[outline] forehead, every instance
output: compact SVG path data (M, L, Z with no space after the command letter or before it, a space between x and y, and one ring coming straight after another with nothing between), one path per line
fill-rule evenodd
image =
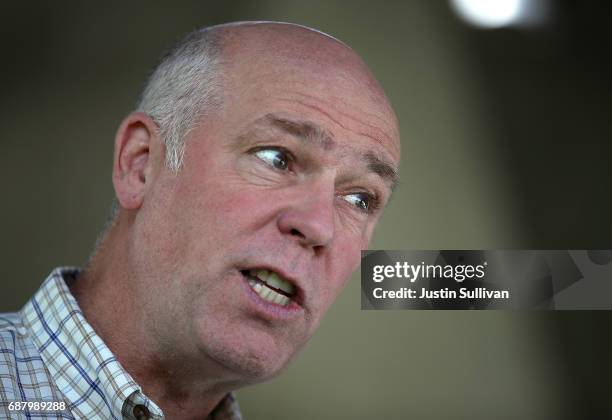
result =
M355 143L355 147L373 147L397 164L399 160L399 132L395 115L381 87L360 58L349 48L320 34L297 28L298 35L272 31L272 38L266 30L251 33L225 50L227 70L226 76L230 106L234 113L256 112L245 117L241 122L252 122L270 113L289 112L303 122L315 122L314 127L305 124L295 125L294 120L278 121L277 126L283 125L286 130L299 130L312 136L319 129L323 129L328 138L334 138L338 144Z

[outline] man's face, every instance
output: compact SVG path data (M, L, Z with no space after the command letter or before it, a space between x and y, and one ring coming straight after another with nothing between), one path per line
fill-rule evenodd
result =
M136 218L133 251L144 296L152 307L151 330L178 353L206 358L255 381L268 377L279 371L313 334L321 319L360 262L360 250L366 248L382 209L389 198L391 182L389 166L395 167L399 159L397 129L392 111L360 77L322 64L287 60L262 62L252 57L232 64L231 77L226 81L228 94L222 110L206 117L201 125L189 133L183 166L177 176L162 168L150 188Z

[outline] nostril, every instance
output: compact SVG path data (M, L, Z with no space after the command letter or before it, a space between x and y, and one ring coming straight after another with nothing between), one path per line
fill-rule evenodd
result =
M291 229L290 234L291 232L291 235L297 236L303 239L306 237L298 230L296 229Z

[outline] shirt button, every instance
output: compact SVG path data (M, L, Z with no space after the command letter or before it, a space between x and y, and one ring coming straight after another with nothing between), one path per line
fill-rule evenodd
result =
M146 406L142 405L136 405L133 409L133 413L134 417L138 420L148 420L150 417L150 413Z

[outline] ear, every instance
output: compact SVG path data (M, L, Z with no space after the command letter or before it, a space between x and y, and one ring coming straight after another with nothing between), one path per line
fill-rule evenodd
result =
M158 138L158 128L154 121L147 115L141 112L135 112L126 117L118 129L115 140L115 145L113 171L113 182L117 199L121 207L132 210L140 208L143 202L146 186L151 183L152 174L156 159L160 153L160 144Z

